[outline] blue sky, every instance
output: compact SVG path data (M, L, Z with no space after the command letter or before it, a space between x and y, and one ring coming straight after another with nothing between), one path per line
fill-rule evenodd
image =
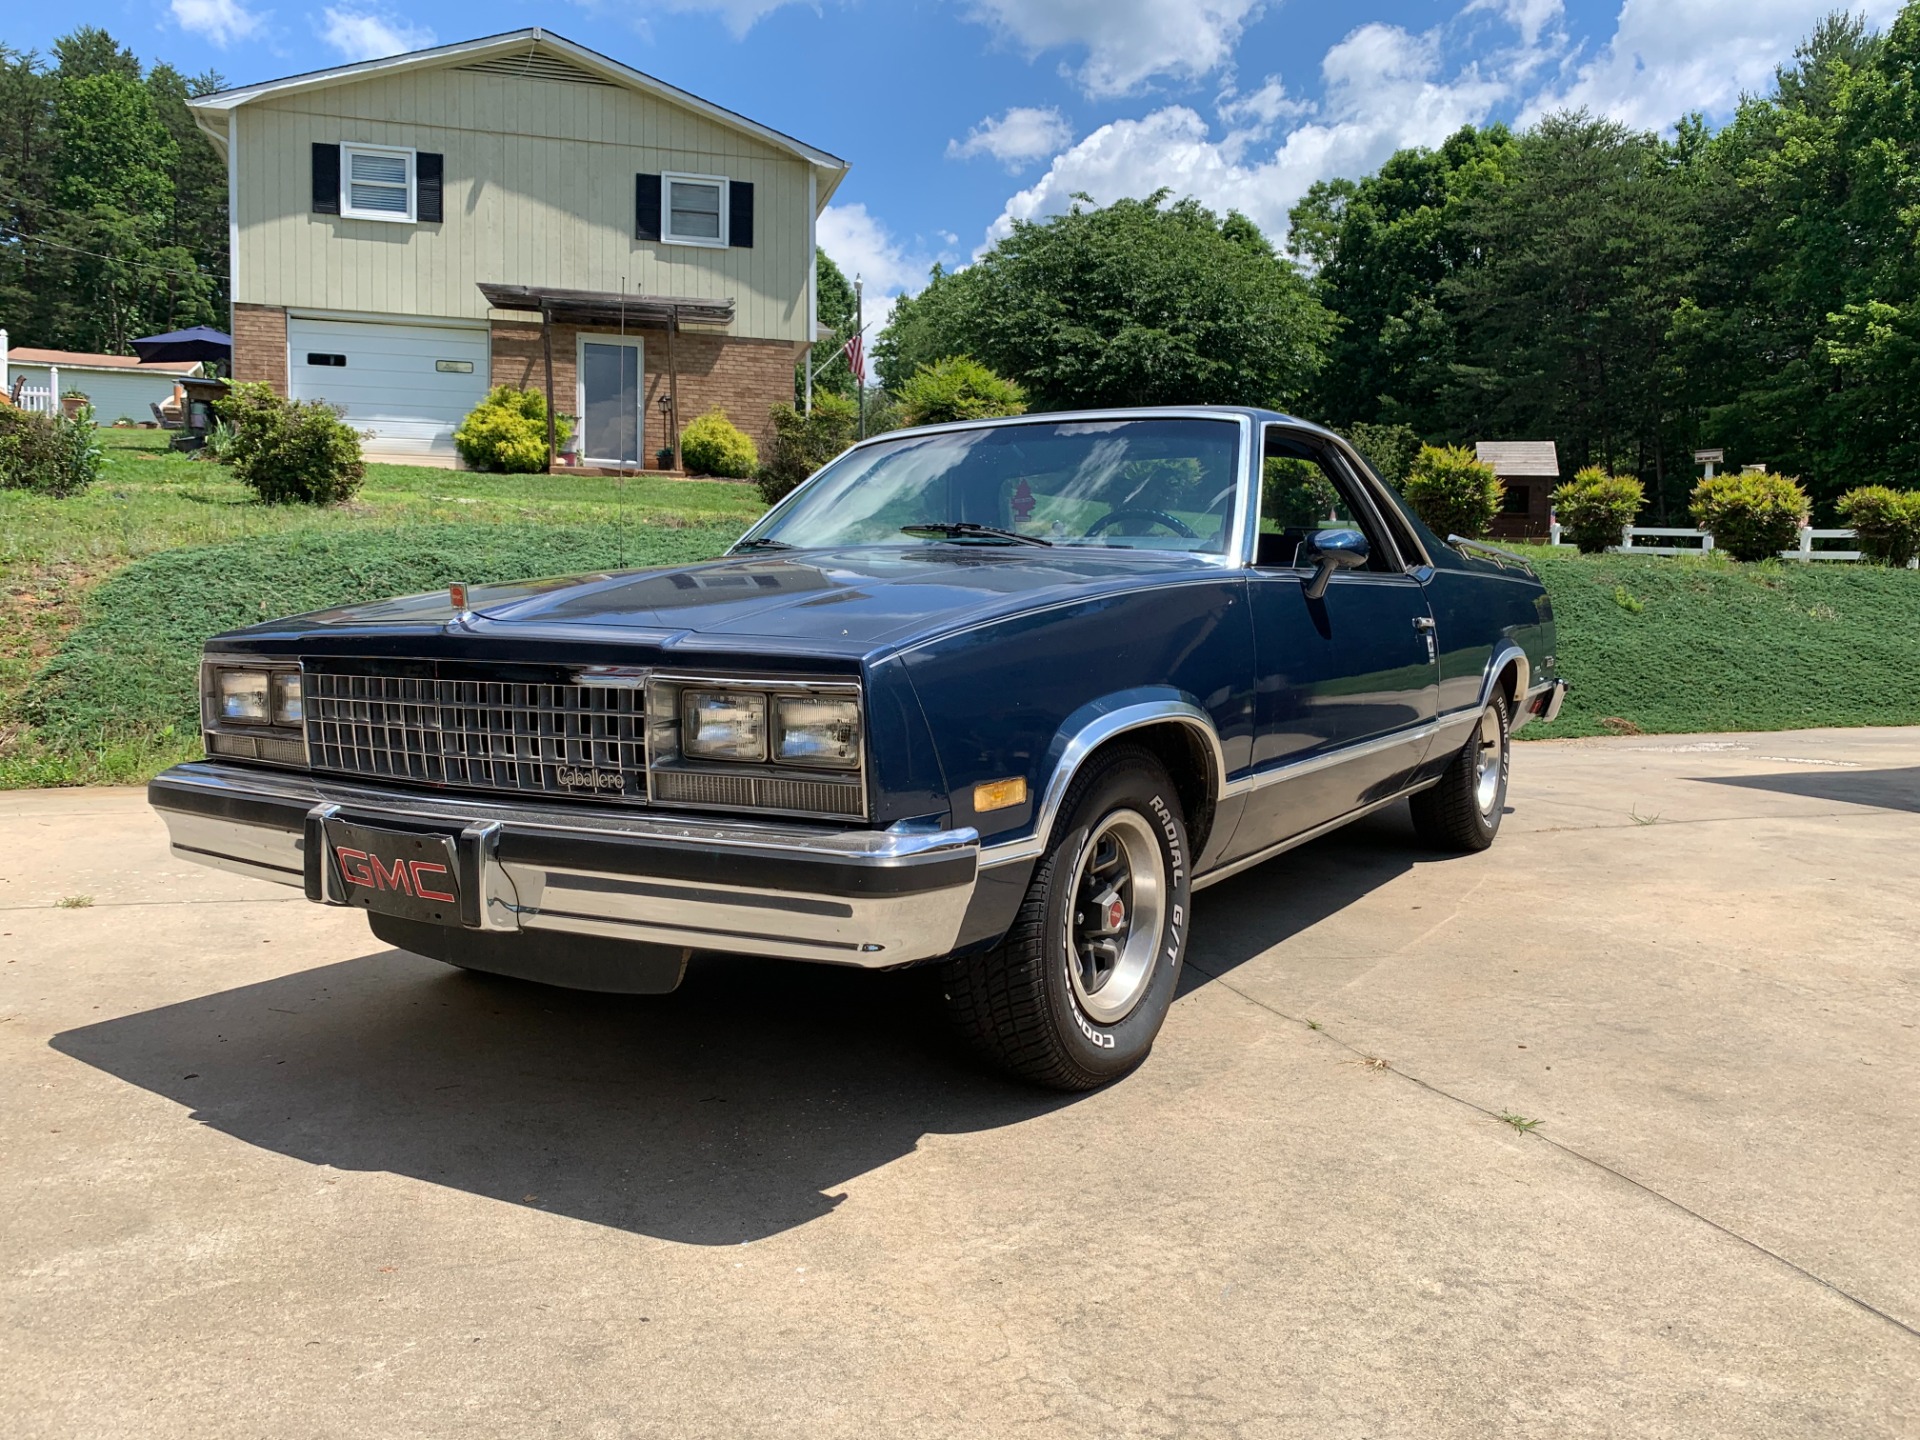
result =
M42 47L78 23L103 25L147 60L165 59L190 72L216 67L234 84L538 24L850 159L854 169L822 223L822 244L877 297L917 288L932 262L963 263L1011 221L1062 210L1076 190L1104 201L1165 187L1247 213L1279 239L1290 206L1314 179L1364 173L1400 145L1434 143L1463 123L1525 119L1576 104L1649 128L1664 128L1692 107L1723 120L1743 90L1761 89L1798 40L1839 0L1119 0L660 0L643 5L587 0L529 6L485 0L79 0L66 6L12 7L2 40L15 48ZM1899 0L1864 0L1870 18L1887 23Z

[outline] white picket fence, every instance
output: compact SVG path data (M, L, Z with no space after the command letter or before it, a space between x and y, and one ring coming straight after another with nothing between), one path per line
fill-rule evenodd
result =
M1629 526L1623 529L1621 545L1610 547L1610 553L1675 556L1708 554L1716 548L1713 535L1694 528ZM1856 531L1849 528L1826 528L1800 527L1797 546L1779 552L1780 558L1802 562L1827 561L1860 561L1863 553L1857 549L1815 548L1820 542L1857 541ZM1572 548L1571 543L1562 539L1562 526L1555 517L1551 522L1549 544L1556 547ZM1920 560L1909 562L1908 569L1920 569ZM1637 543L1643 539L1655 541L1652 545Z

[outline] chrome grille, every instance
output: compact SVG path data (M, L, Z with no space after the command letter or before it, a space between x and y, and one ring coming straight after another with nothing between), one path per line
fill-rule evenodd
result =
M804 780L770 776L710 773L664 768L654 773L655 796L661 804L684 804L736 809L763 809L805 814L859 816L864 812L862 791L857 781Z
M310 763L315 770L471 789L636 800L645 800L644 695L640 689L466 678L321 673L306 676Z

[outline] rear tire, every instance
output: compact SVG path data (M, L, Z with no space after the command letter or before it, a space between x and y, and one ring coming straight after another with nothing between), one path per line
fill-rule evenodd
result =
M1181 802L1162 764L1148 752L1128 745L1099 756L1076 778L1064 801L1054 838L1038 865L1011 930L993 951L948 960L941 978L948 1011L960 1033L999 1067L1035 1083L1066 1091L1088 1091L1127 1074L1145 1060L1169 1010L1184 956L1190 906L1190 858Z
M1421 839L1436 848L1462 853L1485 851L1496 838L1504 811L1510 770L1511 737L1508 701L1498 689L1469 737L1436 786L1412 796L1410 804L1414 826Z

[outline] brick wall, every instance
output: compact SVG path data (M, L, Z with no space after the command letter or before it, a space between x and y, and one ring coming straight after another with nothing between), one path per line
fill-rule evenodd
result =
M792 400L797 347L789 343L682 330L674 339L674 366L678 376L680 422L682 426L717 406L753 439L764 457L772 439L770 409L775 402ZM495 320L492 326L492 384L543 391L546 382L539 322ZM629 332L643 340L646 462L668 442L659 401L668 390L668 338L665 331L637 328ZM577 403L577 339L582 327L554 324L552 339L555 407L562 413L573 413ZM596 326L588 334L606 333Z
M233 308L232 326L234 379L241 381L265 382L283 397L287 392L287 320L284 308L237 303Z

